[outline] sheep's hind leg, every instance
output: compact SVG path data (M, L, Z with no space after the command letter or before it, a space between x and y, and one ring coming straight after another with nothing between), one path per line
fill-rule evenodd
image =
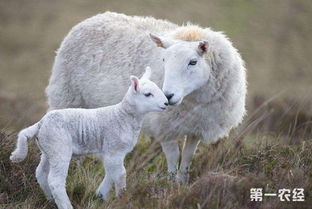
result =
M45 195L48 200L52 200L53 199L52 194L50 188L48 184L49 164L49 163L45 154L43 153L42 153L40 162L36 170L36 177L39 184Z
M58 209L73 209L68 196L66 192L66 179L70 162L70 159L58 158L49 161L50 165L50 169L48 177L48 182L54 199L56 204L57 204Z
M177 181L181 183L188 183L189 179L189 168L191 164L192 158L195 153L200 140L199 141L199 137L195 136L187 136L185 139L182 151L181 161L179 169L177 175Z
M166 159L167 163L168 171L168 180L175 180L177 172L177 167L180 154L179 147L177 140L173 140L169 141L161 142L162 149L165 154Z

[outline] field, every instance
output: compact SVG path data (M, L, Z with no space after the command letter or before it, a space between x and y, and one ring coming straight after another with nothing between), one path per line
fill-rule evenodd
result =
M312 199L312 65L310 61L312 52L312 1L305 0L250 1L246 0L228 1L142 0L88 1L82 0L52 1L26 0L0 1L0 208L42 209L56 208L53 203L46 201L35 179L34 172L39 160L39 152L34 141L30 143L30 152L26 160L19 164L11 164L8 158L15 145L16 135L19 130L38 120L45 112L47 108L44 90L47 85L56 50L64 37L73 26L86 18L108 10L125 13L129 15L145 15L165 19L181 24L191 21L202 26L224 31L231 39L242 55L248 70L248 97L247 101L248 115L241 126L231 132L230 137L209 145L201 144L193 160L190 185L181 185L166 180L166 163L159 144L142 135L134 151L127 156L126 165L128 174L127 191L121 198L115 198L112 192L109 202L103 202L95 196L95 191L102 179L104 174L101 163L95 157L88 157L80 163L72 162L67 187L68 194L75 208L181 208L276 209L311 208ZM264 197L263 202L254 202L250 200L250 188L263 188L265 192L276 192L280 189L304 188L305 202L281 202L278 197Z

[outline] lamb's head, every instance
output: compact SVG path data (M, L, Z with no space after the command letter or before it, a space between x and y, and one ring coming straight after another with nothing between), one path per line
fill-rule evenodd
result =
M150 36L153 41L159 46L165 49L163 53L162 57L164 64L165 75L164 76L163 91L168 99L170 105L177 105L181 103L184 97L191 93L197 89L201 88L209 79L211 70L205 59L205 53L207 53L208 47L208 41L194 41L174 40L169 38L161 37L156 36L151 34Z
M132 101L136 106L139 111L144 113L151 112L157 112L164 111L168 105L168 101L166 97L162 91L155 83L150 80L149 80L151 75L151 71L150 67L147 67L145 72L141 78L139 79L135 76L130 76L131 84L130 88L131 94L131 99Z

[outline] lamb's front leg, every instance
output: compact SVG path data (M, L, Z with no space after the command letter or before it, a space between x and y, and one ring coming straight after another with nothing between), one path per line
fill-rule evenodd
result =
M114 182L115 186L116 196L120 196L122 192L126 189L126 170L124 166L124 162L125 154L123 153L113 153L113 155L104 158L105 169L109 179L110 179Z
M106 201L107 201L109 197L109 193L111 190L113 181L108 172L109 168L107 166L104 162L104 156L102 156L102 160L105 171L105 176L103 180L98 188L96 192L97 196L101 196L102 199Z
M189 177L189 166L190 168L192 158L195 153L200 140L201 139L197 136L187 136L184 142L183 148L182 150L181 161L179 169L177 175L177 181L181 183L188 183Z

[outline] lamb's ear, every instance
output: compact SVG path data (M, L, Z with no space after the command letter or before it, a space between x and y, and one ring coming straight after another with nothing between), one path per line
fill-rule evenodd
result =
M136 92L140 91L139 90L139 81L138 77L134 76L130 76L131 84L132 89Z
M145 72L142 76L141 79L144 78L144 79L148 79L149 80L151 76L152 72L150 67L148 65L145 70Z
M174 44L174 41L169 39L157 36L151 33L150 32L150 37L152 41L156 43L158 47L160 47L165 48L165 49L169 47L173 44Z
M200 41L198 45L198 49L197 50L199 55L204 55L202 54L207 53L208 49L208 42L206 41Z

